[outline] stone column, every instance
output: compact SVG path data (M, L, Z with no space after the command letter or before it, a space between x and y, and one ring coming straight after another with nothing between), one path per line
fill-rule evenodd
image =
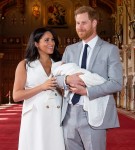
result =
M120 92L117 92L117 107L120 107Z
M2 100L1 98L2 96L1 89L2 91L2 66L1 62L2 64L2 59L4 55L4 53L0 53L0 105Z
M135 39L133 39L131 43L131 54L132 68L132 72L133 76L132 83L132 96L130 106L130 110L134 111L135 109Z
M122 108L126 108L127 98L127 76L125 76L124 79L124 99L122 104Z
M132 93L131 91L132 95L130 105L130 110L135 110L135 106L134 108L135 102L135 97L134 99L135 95L135 75L133 76L132 85Z
M123 57L123 72L124 76L123 74L124 78L123 81L124 81L123 85L124 83L124 98L122 103L120 104L122 104L122 108L125 108L126 110L127 104L127 98L128 94L127 96L128 92L127 93L128 89L128 45L124 44L122 45Z

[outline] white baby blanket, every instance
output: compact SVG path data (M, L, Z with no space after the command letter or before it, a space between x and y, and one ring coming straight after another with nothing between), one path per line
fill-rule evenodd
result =
M95 73L92 73L86 70L81 68L74 63L61 64L63 63L61 62L57 62L52 65L52 73L54 76L63 75L71 75L77 73L84 73L78 76L83 80L87 87L93 86L101 84L103 84L106 80L102 77ZM84 107L83 105L84 110L88 112L88 120L90 125L93 126L97 127L101 125L103 123L104 115L105 117L106 108L108 103L109 97L109 95L106 96L97 98L93 100L89 100L89 98L88 96L84 96ZM67 90L66 89L64 96L66 97L69 91Z

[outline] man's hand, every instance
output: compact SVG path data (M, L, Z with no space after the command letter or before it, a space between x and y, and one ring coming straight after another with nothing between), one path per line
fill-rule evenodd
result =
M71 92L82 95L87 95L87 92L86 87L79 85L77 85L71 84L69 88Z
M66 77L66 84L70 85L69 86L73 85L77 86L81 85L79 86L85 86L85 83L83 81L79 76L80 75L83 73L75 73L77 74L69 75Z

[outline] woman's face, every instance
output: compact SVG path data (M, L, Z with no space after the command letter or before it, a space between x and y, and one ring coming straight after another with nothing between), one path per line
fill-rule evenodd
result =
M53 36L51 32L47 31L48 32L45 32L43 36L41 38L38 43L36 42L35 44L39 51L40 52L38 53L43 52L49 55L50 54L52 54L54 50L55 44L55 42Z

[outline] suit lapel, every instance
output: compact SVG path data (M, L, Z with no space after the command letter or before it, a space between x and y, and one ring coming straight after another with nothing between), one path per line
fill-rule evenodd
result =
M75 52L76 59L74 60L77 65L79 65L79 63L81 52L83 48L83 43L81 41L78 45L78 47L76 53Z
M101 48L102 41L99 37L98 40L93 50L92 55L90 61L89 70L91 70L97 55Z

